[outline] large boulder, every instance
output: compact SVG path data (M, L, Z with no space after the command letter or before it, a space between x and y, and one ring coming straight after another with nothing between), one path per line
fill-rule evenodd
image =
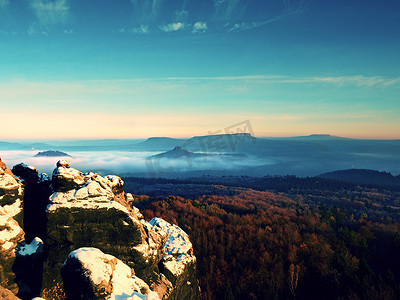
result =
M65 292L70 299L147 299L158 300L159 298L157 293L151 291L148 285L143 280L136 276L134 270L112 255L105 254L97 248L85 247L87 248L80 248L70 253L63 265L61 273L63 278Z

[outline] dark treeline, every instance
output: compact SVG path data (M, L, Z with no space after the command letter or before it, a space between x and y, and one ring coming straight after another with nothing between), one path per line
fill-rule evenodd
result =
M198 275L204 299L396 299L400 293L400 229L399 222L400 192L349 185L330 181L330 185L338 184L337 189L329 186L324 190L316 181L306 179L299 181L294 177L294 187L288 184L284 192L254 190L247 187L237 188L221 185L201 185L209 188L202 194L188 199L172 194L168 196L157 196L139 195L129 188L129 184L126 180L126 191L134 193L135 203L147 219L158 216L180 226L190 235L198 262ZM183 191L185 184L181 181L166 180L160 187L167 185L171 187L170 192L176 184ZM290 181L293 177L276 178L277 186L285 179ZM191 189L195 182L187 181L187 188ZM301 182L305 185L296 185Z
M389 182L385 185L385 181L379 181L375 177L368 183L362 183L367 179L352 182L348 179L346 171L340 172L338 171L335 175L336 179L319 177L297 177L292 175L282 176L267 176L261 177L239 176L224 176L220 177L208 176L178 179L154 178L124 177L125 185L130 189L140 189L146 186L153 185L164 185L168 184L172 185L183 184L185 185L190 184L203 184L213 185L220 184L228 186L251 188L259 191L270 190L277 192L287 192L291 190L314 190L335 191L343 189L352 189L358 186L376 189L380 191L387 190L396 191L400 191L400 185L396 185ZM376 171L368 170L361 170L366 171L365 176ZM381 173L379 178L382 179Z

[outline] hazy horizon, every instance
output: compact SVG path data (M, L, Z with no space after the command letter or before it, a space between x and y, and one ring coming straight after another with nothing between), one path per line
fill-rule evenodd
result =
M20 143L39 143L54 142L67 143L74 142L109 141L134 142L138 142L138 143L154 138L167 138L183 140L201 136L218 135L225 133L207 134L207 133L202 135L180 136L150 136L141 138L137 137L116 138L114 137L92 138L91 137L85 138L73 138L75 137L67 138L4 138L4 139L0 137L0 142ZM371 138L351 136L340 136L334 135L327 133L311 133L303 135L287 135L265 136L257 136L252 134L253 137L264 139L285 138L292 138L323 137L325 136L335 138L341 138L361 140L400 140L400 136L393 138Z

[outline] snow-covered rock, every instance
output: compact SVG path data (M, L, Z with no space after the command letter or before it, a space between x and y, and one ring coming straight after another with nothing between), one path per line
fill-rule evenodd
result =
M24 189L20 180L14 176L1 159L0 160L0 285L10 290L15 294L18 292L18 287L15 281L16 275L14 268L16 257L15 248L24 241L25 234L22 228L23 212L23 195Z
M59 272L62 264L68 254L75 249L83 247L94 247L117 257L132 267L142 264L145 260L142 254L133 248L146 242L146 234L134 211L126 203L122 180L116 175L104 177L92 172L84 174L73 168L65 161L59 161L54 171L52 180L58 187L49 198L50 203L46 208L47 220L47 238L46 242L49 249L49 257L45 267L45 278L48 270ZM44 281L49 282L53 278L47 277ZM145 269L143 265L139 270Z
M163 248L163 262L164 268L170 272L173 276L178 277L185 271L186 266L195 263L196 259L193 253L192 243L190 241L189 237L180 227L171 224L160 218L154 218L148 222L142 222L149 232L153 231L162 237L166 237L166 241Z
M8 215L4 209L4 208L0 206L0 253L3 254L7 251L15 249L16 245L24 239L24 233L22 229L19 225L17 221L12 218L12 216Z
M57 161L57 166L54 170L52 175L52 179L53 185L55 189L64 190L62 191L73 189L79 187L85 183L84 176L81 172L71 167L68 162L64 160Z
M136 276L134 270L112 255L105 254L98 249L90 247L81 248L71 252L62 267L62 273L65 290L71 299L85 299L93 297L97 298L117 300L118 299L150 299L159 300L158 295L150 290L149 286L141 279Z
M124 181L116 175L102 176L93 172L83 173L71 167L67 161L59 161L53 173L50 186L51 194L47 189L47 199L42 201L41 208L45 215L45 232L43 239L47 249L43 267L42 289L48 290L54 288L55 283L61 283L61 270L63 270L64 286L68 289L68 282L80 282L86 286L71 283L70 287L83 293L96 293L96 299L104 299L104 294L115 299L199 299L199 293L195 270L195 259L190 241L186 233L177 226L156 218L149 222L145 221L139 210L133 206L133 195L124 193ZM38 173L36 169L21 164L16 170L26 184L27 195L36 195L39 187L50 182L46 176ZM32 263L31 271L37 267L33 258L43 249L40 240L32 238L31 244L21 244L16 255L28 265ZM88 281L95 290L87 290ZM188 287L187 281L196 282ZM68 269L65 265L77 267ZM70 299L77 299L71 295Z
M11 171L0 158L0 204L8 215L16 219L22 227L23 213L23 201L24 187L22 183Z
M19 243L21 243L24 239L24 233L22 229L19 225L17 221L7 214L3 207L0 206L0 285L10 290L15 294L18 292L18 287L14 280L16 276L13 268L15 263L16 256L15 249Z
M26 244L16 248L16 251L17 255L24 256L28 256L36 254L40 252L43 252L43 248L44 246L43 242L40 238L36 237L35 237L30 244Z

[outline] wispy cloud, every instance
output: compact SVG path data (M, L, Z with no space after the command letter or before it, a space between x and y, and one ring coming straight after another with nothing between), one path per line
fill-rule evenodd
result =
M145 22L149 21L154 20L157 18L161 8L163 0L131 0L131 2L133 6L134 14L136 19L141 22L145 21Z
M309 80L314 80L315 82L330 83L335 84L341 86L349 85L353 85L361 87L369 87L378 86L385 87L392 86L400 84L400 78L388 78L376 76L370 77L359 75L354 76L349 76L327 77L316 77Z
M340 86L344 86L348 85L362 87L381 87L400 86L400 77L392 77L370 76L356 75L352 76L308 77L296 77L276 75L247 75L243 76L227 76L217 77L219 76L211 77L172 77L164 78L164 80L181 81L206 81L210 80L231 81L262 81L268 83L294 84L315 83L319 83L330 84Z
M202 33L206 32L208 28L207 23L198 21L199 22L194 23L193 26L192 33L196 33L200 32Z
M215 14L215 18L227 21L231 20L233 18L237 18L241 16L245 11L245 7L240 6L241 2L240 0L212 0L214 4Z
M40 34L46 36L48 35L48 32L43 27L38 24L34 22L28 27L27 32L30 35L35 35Z
M160 29L165 32L170 32L177 31L181 30L185 28L185 24L180 22L175 22L177 23L170 23L166 25L163 25L159 26Z
M305 5L303 0L284 0L284 7L282 13L266 19L261 21L249 22L243 22L232 24L228 23L224 26L230 31L240 31L247 30L263 26L268 24L273 23L287 17L303 13L305 10Z
M55 24L62 24L66 22L69 15L70 8L68 4L67 0L57 0L53 1L45 0L29 0L30 6L36 16L39 23L44 26L47 26Z
M149 33L149 26L147 25L143 25L143 24L137 27L132 28L131 32L133 33L140 34L145 34Z

